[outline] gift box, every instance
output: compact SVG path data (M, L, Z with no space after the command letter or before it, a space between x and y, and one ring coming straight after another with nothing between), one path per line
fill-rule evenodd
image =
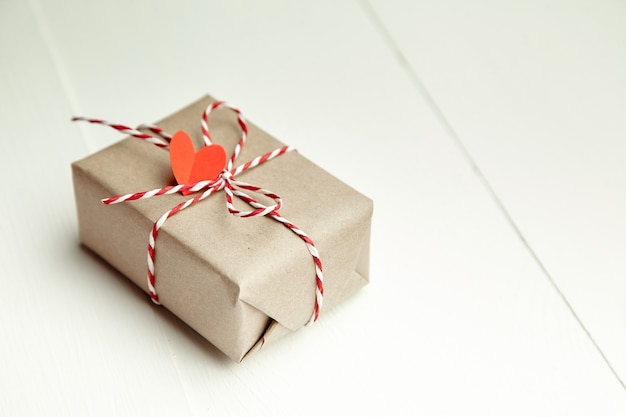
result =
M370 227L373 205L371 200L317 166L294 149L233 176L238 180L279 194L283 202L278 212L246 218L233 216L227 207L228 196L223 188L172 216L161 226L154 248L154 284L159 302L232 359L238 361L269 343L308 324L319 300L321 315L368 283ZM147 278L147 249L155 222L174 207L200 193L180 192L107 206L100 201L109 197L176 185L168 151L144 140L128 137L94 154L72 164L73 180L77 207L80 241L146 292L151 292ZM186 130L198 150L202 144L200 117L215 99L205 97L156 124L165 131ZM213 141L222 145L229 156L234 151L240 138L241 128L235 113L220 109L212 112L208 124ZM237 159L239 163L253 160L285 145L252 124L248 124L248 138ZM290 225L306 233L317 250L321 262L318 266L305 240ZM238 210L254 210L243 201L234 195L231 206ZM323 305L318 278L316 272L319 265L323 271ZM255 201L269 206L268 197L256 196ZM287 224L274 218L277 213Z

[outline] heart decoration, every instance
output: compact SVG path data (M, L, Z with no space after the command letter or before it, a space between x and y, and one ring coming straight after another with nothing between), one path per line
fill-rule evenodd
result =
M202 147L197 153L187 132L179 131L174 134L170 143L170 162L174 176L178 184L187 184L207 180L213 180L221 173L225 166L227 157L224 149L222 146L214 144Z

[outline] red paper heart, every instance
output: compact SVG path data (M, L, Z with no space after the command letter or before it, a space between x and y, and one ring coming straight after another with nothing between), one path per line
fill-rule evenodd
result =
M187 184L205 180L214 180L224 168L226 161L226 154L222 146L213 144L205 146L196 153L190 137L185 131L179 131L174 134L170 144L170 160L174 176L178 184Z

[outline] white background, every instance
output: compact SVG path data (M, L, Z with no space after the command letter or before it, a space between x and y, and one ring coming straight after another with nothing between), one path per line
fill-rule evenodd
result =
M518 2L441 0L433 1L180 1L4 0L0 2L0 274L0 414L4 416L248 416L393 415L456 416L626 416L626 24L626 4L622 1L527 0ZM371 263L371 285L316 323L236 365L79 244L69 164L122 138L116 131L68 122L72 115L92 116L133 125L164 117L207 93L237 105L250 120L375 200Z

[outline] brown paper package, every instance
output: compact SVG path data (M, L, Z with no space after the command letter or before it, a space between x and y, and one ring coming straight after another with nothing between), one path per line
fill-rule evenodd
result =
M315 275L313 261L303 241L290 230L269 217L239 218L228 214L223 190L169 218L161 230L156 241L155 284L161 304L235 361L240 361L252 352L306 324L313 310L315 295ZM146 263L148 236L154 222L165 212L191 196L171 195L107 206L101 203L102 198L175 185L167 151L136 138L127 138L71 165L77 206L80 241L147 292ZM308 234L314 241L323 263L325 296L322 314L366 284L369 278L369 248L372 201L326 172L296 152L292 151L239 175L237 179L271 190L283 198L283 207L279 213ZM182 129L191 135L197 150L202 143L199 120L207 105L215 100L205 97L158 123L164 130L173 133ZM229 156L240 136L235 116L228 109L211 112L209 125L214 142L222 145ZM249 136L235 166L284 145L250 123ZM247 210L243 204L236 203L238 208Z

